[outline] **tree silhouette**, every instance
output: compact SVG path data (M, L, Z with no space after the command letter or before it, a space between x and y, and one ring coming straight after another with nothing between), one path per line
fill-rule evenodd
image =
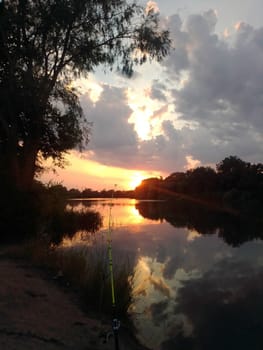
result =
M70 84L73 78L92 71L100 65L110 69L117 68L127 75L131 75L135 64L141 64L150 59L160 60L168 53L170 42L168 32L159 30L159 15L152 8L147 11L136 4L122 0L15 0L5 0L0 3L0 94L1 98L0 111L0 159L2 166L1 175L21 189L26 190L30 188L36 171L44 159L50 157L61 166L64 152L77 146L83 146L88 141L89 127L81 109L77 95Z
M253 164L244 161L235 156L229 156L216 165L216 171L210 167L199 167L182 172L174 172L164 179L145 179L140 186L137 187L134 192L135 198L142 199L164 199L175 200L179 198L193 202L195 205L199 204L206 205L215 209L225 209L228 211L255 214L257 216L261 214L263 204L262 200L263 196L263 163Z

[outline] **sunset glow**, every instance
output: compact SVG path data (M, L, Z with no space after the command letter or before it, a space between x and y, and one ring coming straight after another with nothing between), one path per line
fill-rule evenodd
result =
M60 183L70 188L103 190L113 188L116 183L118 190L127 190L136 188L144 178L166 176L177 171L181 172L201 166L210 166L214 168L217 162L232 153L253 162L261 161L262 149L262 133L260 119L262 88L261 80L262 72L261 65L262 47L258 38L263 34L258 30L263 26L259 11L250 11L258 6L257 1L248 2L237 8L235 2L217 1L207 8L194 1L183 15L178 9L184 7L182 0L176 3L167 0L160 2L146 0L144 4L146 13L152 11L156 13L160 12L162 28L169 28L173 49L162 62L150 61L136 67L133 76L129 79L114 71L110 72L99 67L89 74L73 80L70 85L79 97L83 112L91 127L89 137L88 150L82 155L75 151L71 152L66 158L70 164L63 169L57 169L57 175L50 171L41 176L42 181ZM133 50L133 59L141 55L140 51ZM252 117L247 119L247 106L251 106L249 113ZM232 67L230 76L228 67ZM220 64L216 61L220 58ZM240 91L237 97L236 91Z
M76 151L73 151L66 156L67 165L65 169L56 168L54 173L50 163L47 164L50 170L41 175L40 180L47 184L48 182L55 183L59 183L69 188L76 188L81 189L90 188L96 190L110 189L115 187L119 190L128 190L133 189L140 184L144 178L155 177L162 175L158 172L150 172L139 170L128 169L104 165L96 162L89 159L85 159L84 156Z
M238 1L220 0L114 0L90 1L66 0L60 1L0 0L0 176L2 187L0 222L2 245L1 274L1 327L0 342L5 344L4 349L55 349L55 345L69 349L118 350L122 349L175 350L263 350L263 281L263 116L263 0ZM115 317L126 320L118 332L120 322ZM113 312L112 333L109 328L111 321L111 308Z
M140 185L142 181L145 177L145 174L144 176L143 172L134 172L134 175L133 173L129 184L131 189L135 188Z
M103 90L103 88L95 79L91 74L88 79L86 78L80 78L72 82L72 87L78 90L80 94L88 94L92 102L95 103L98 101Z

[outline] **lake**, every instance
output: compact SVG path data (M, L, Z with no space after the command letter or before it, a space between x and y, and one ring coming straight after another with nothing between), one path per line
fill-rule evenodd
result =
M231 213L215 212L206 207L201 207L194 204L177 202L171 203L156 201L138 201L130 199L95 199L70 202L74 210L92 209L100 212L103 217L103 227L96 234L92 242L84 239L82 233L77 233L73 239L65 239L63 245L68 246L87 244L105 244L110 215L113 223L112 238L114 265L123 263L123 259L128 259L134 271L134 282L133 289L134 303L131 307L131 315L136 328L139 341L151 349L156 350L227 349L263 349L263 247L262 243L263 231L260 221L246 217L233 216Z

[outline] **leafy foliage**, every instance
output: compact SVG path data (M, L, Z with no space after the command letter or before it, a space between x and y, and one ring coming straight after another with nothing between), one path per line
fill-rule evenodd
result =
M135 197L143 199L172 199L179 197L196 202L205 203L202 199L206 199L207 204L211 206L211 204L231 206L243 212L247 212L251 211L259 213L262 209L263 204L262 200L263 190L263 166L261 163L253 164L244 161L235 156L227 157L216 165L216 171L209 167L198 167L184 172L175 172L163 180L154 178L144 180L141 185L135 189Z
M74 77L87 74L100 65L110 69L117 68L130 77L135 64L140 64L153 59L160 60L168 53L170 45L169 33L159 29L159 16L152 10L146 11L135 3L130 3L123 0L37 0L8 0L0 2L0 94L1 98L0 111L0 159L5 165L7 177L22 188L30 187L35 172L44 159L51 157L61 165L64 152L76 146L84 146L89 139L90 127L82 112L77 95L70 83Z
M1 194L0 213L0 228L1 234L0 239L0 243L11 243L25 241L33 237L43 237L51 244L59 244L66 237L70 238L78 231L82 231L84 235L92 234L100 228L102 224L102 218L100 214L91 210L86 210L82 212L78 212L71 210L67 210L67 189L61 185L45 186L38 182L34 181L33 187L30 191L26 192L7 187L2 188Z

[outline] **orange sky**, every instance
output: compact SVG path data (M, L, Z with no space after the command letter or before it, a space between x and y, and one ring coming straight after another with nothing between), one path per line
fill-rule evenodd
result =
M95 190L112 189L116 185L118 190L127 190L134 189L144 178L166 176L169 174L156 170L146 171L142 169L130 169L130 166L123 163L123 167L109 166L103 165L103 160L102 162L86 159L90 156L85 153L85 159L83 154L76 151L71 151L65 157L68 164L64 169L56 168L56 173L50 170L41 175L40 180L44 182L60 183L68 188L76 188L81 189L90 188ZM125 116L126 120L125 125L134 130L140 140L146 140L151 138L150 133L156 132L159 133L159 124L155 125L151 120L151 116L160 108L160 104L156 101L151 100L145 91L144 85L145 83L143 76L139 80L136 84L127 80L124 82L131 85L135 84L137 88L125 87L124 101L120 101L116 111L122 110L121 105L129 106L128 114ZM106 84L94 75L90 74L88 78L82 78L72 82L72 86L79 91L80 96L89 98L91 103L99 104L104 89L111 85ZM94 149L91 142L98 141L93 127L96 127L98 120L95 119L90 136L89 151L90 154L96 153L96 146ZM106 126L107 130L107 135L111 135L110 139L115 140L115 129L114 124ZM112 104L112 99L103 112L110 115L110 111ZM84 106L84 112L89 116L94 113ZM157 120L161 122L163 116L159 115ZM112 157L117 153L115 148L112 152ZM112 160L109 152L108 163ZM105 148L110 151L110 146ZM163 114L166 115L166 108ZM124 129L120 131L124 134ZM50 163L46 165L51 167ZM129 163L129 158L126 162ZM104 130L100 129L100 132Z
M162 176L163 174L155 172L151 172L135 169L129 169L106 166L91 160L83 159L78 152L75 151L70 153L66 156L66 160L69 164L63 169L56 168L55 174L51 169L41 175L40 180L45 183L51 182L54 183L59 183L67 187L68 189L75 188L82 190L86 188L90 188L95 190L110 189L116 187L117 190L126 190L133 189L145 178Z
M70 164L64 169L58 169L56 175L50 171L42 175L40 179L45 182L61 183L69 188L91 188L95 190L110 189L116 185L119 190L134 189L143 178L166 176L176 171L182 171L199 166L213 166L229 155L234 155L252 163L261 162L263 146L262 137L262 64L261 59L263 51L259 38L263 37L258 0L253 0L242 6L237 6L238 1L215 0L207 7L206 1L188 3L188 9L184 15L177 12L180 5L185 9L185 0L149 1L147 6L166 13L167 17L162 17L163 23L169 28L174 49L162 63L153 62L137 67L133 77L128 79L113 71L105 75L104 70L99 68L88 76L72 81L72 87L78 92L84 113L91 125L90 141L83 157L76 151L70 152L66 158ZM250 118L247 113L248 105Z

